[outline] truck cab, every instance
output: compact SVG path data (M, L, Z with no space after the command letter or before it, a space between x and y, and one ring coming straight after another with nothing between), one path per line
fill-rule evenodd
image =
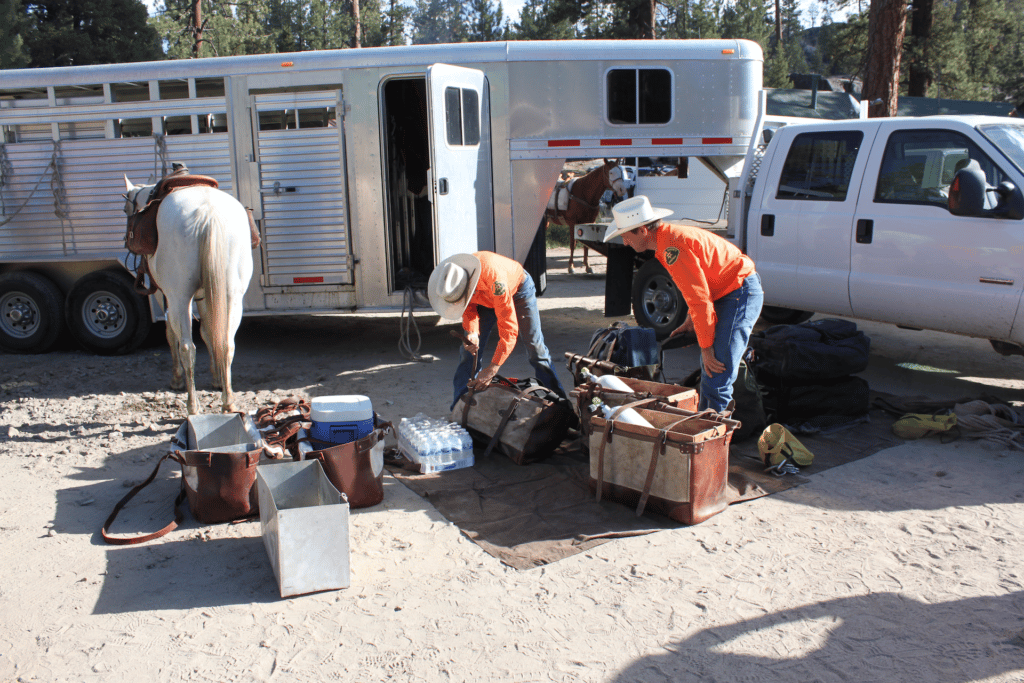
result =
M935 330L1017 344L1024 344L1024 317L1017 315L1024 286L1021 256L1024 251L1024 223L1019 209L1024 178L1024 124L1003 117L940 117L866 119L785 126L774 134L761 160L741 234L747 253L754 259L763 282L766 305L892 323L905 327ZM949 194L968 165L983 175L983 196L968 215L953 213Z

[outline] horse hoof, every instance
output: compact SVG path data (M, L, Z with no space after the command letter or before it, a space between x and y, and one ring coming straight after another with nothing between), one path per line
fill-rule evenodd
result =
M175 381L172 377L170 384L170 388L176 390L181 390L185 388L185 383L183 379Z
M573 274L575 271L573 267L571 266L568 267L568 272L569 274Z
M588 274L593 274L593 272L594 272L592 267L587 267L585 272Z

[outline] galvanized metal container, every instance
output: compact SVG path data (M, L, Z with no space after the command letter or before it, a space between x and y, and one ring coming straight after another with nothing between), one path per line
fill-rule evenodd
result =
M318 460L267 462L257 467L257 480L262 536L282 598L320 591L347 588L350 584L349 535L349 505L347 497L331 484Z

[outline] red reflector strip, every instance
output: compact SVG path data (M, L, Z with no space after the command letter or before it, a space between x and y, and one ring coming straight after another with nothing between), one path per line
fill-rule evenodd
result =
M299 284L312 283L323 283L324 279L322 276L317 276L315 277L297 277L293 278L293 283Z
M651 140L653 145L680 145L684 142L682 138L655 138Z
M602 139L599 143L603 146L628 146L632 144L631 139Z
M734 140L731 138L702 138L702 144L731 144Z
M549 140L547 143L548 147L576 147L580 146L580 140Z

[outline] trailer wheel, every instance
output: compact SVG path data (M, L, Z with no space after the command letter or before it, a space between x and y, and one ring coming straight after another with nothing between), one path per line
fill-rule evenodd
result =
M11 353L43 353L49 351L58 339L63 328L64 314L63 296L56 286L47 278L31 272L14 272L0 278L0 348Z
M773 306L762 306L761 318L772 324L798 324L806 321L813 317L814 312Z
M658 340L668 337L670 333L681 325L685 319L688 311L688 306L666 270L657 259L650 259L642 265L633 279L632 292L633 311L637 324L654 329Z
M116 355L130 353L139 347L146 339L151 328L151 322L148 301L134 291L132 282L126 274L110 271L98 271L84 276L75 284L67 298L66 313L68 326L75 337L86 349L101 355Z

